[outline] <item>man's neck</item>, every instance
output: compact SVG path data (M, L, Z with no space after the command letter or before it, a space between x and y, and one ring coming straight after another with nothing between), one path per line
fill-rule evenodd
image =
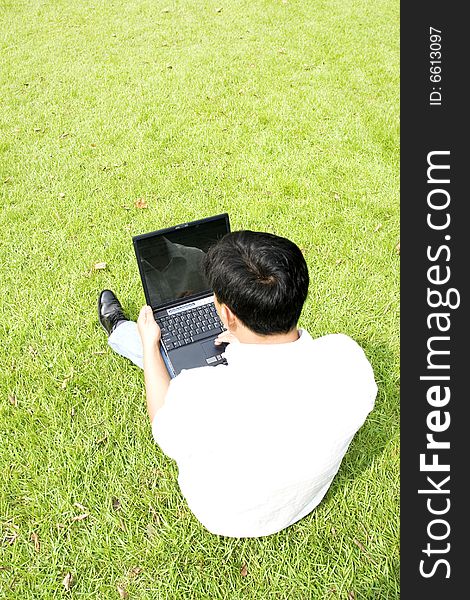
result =
M256 333L242 326L236 333L236 337L241 343L250 344L282 344L296 341L299 337L299 333L296 327L290 331L291 332L278 334L262 335Z

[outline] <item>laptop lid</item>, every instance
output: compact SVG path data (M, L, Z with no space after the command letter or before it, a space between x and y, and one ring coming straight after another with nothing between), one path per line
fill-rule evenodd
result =
M147 304L154 310L166 308L206 296L211 292L202 268L202 261L207 250L230 230L229 217L227 213L218 215L136 236L132 238Z

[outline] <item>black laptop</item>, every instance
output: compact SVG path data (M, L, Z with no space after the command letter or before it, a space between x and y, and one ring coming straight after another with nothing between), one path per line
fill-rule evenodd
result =
M224 329L215 309L213 294L209 287L202 268L202 261L207 250L230 230L228 213L214 216L133 237L133 243L147 304L153 309L154 316L162 331L162 355L171 377L176 376L181 370L203 366L216 366L226 362L222 355L225 345L215 345L214 340Z

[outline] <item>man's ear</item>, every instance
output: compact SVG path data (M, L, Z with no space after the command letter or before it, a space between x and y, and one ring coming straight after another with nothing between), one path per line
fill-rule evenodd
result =
M224 304L220 304L220 309L223 323L230 329L236 329L237 323L237 318L228 306Z

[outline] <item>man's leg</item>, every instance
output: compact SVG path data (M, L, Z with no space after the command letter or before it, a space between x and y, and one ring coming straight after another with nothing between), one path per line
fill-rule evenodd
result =
M108 342L110 346L114 351L130 360L139 368L143 369L143 350L140 336L136 322L130 321L125 314L121 304L114 293L110 290L103 290L98 299L98 318L101 325L108 335ZM162 356L171 378L176 376L163 350L161 350Z
M132 361L132 362L143 370L143 351L140 336L135 322L128 320L120 323L109 335L108 342L111 348L116 352Z
M103 290L98 299L98 318L101 325L108 335L108 343L117 353L129 359L140 368L143 368L143 351L136 323L129 320L125 314L121 304L115 294L110 290Z

